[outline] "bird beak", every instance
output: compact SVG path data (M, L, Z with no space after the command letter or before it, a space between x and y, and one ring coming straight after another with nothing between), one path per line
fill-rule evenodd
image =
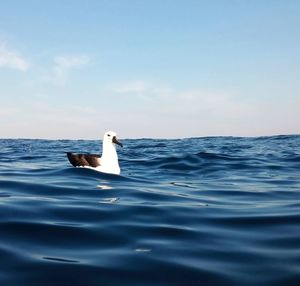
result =
M122 147L123 149L123 144L117 140L116 136L114 136L112 142Z

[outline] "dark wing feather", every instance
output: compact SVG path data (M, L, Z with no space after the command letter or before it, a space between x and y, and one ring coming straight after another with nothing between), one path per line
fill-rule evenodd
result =
M67 152L67 156L70 162L74 167L81 166L85 166L96 167L100 166L99 161L100 156L95 154L74 154L70 152Z

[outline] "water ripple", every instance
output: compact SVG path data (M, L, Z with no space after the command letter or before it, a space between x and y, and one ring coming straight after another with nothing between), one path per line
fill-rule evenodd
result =
M179 140L124 140L126 148L119 151L122 176L105 174L86 169L77 169L69 166L65 156L67 150L97 152L99 148L97 141L74 140L0 140L0 285L57 285L245 285L298 285L300 278L300 202L299 198L300 182L300 136L275 136L254 138L221 137L191 138Z

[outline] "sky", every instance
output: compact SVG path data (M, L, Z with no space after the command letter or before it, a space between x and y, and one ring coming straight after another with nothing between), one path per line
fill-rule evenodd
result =
M106 130L115 130L121 138L176 138L206 136L264 136L282 134L300 134L300 0L114 0L20 0L0 1L0 138L98 139Z

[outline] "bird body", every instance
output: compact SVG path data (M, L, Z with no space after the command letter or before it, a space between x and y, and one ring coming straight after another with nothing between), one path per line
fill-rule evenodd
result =
M71 164L75 167L84 167L89 168L105 173L120 174L120 170L116 148L115 143L123 147L122 143L117 140L116 133L112 131L109 131L104 134L103 141L102 152L102 156L95 154L75 154L67 151L67 156Z

